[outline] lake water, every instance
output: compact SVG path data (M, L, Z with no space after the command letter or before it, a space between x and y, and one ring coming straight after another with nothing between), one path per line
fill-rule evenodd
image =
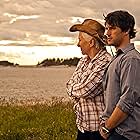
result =
M44 101L44 100L52 98L53 96L60 97L68 98L66 91L66 85L65 87L66 82L70 77L74 71L75 67L55 66L51 66L53 67L36 68L20 67L0 67L0 101L3 102L23 102L30 101L28 102Z

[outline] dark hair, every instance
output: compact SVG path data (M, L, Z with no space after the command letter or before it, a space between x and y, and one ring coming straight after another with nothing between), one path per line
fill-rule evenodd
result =
M135 20L133 16L126 11L118 10L120 11L115 11L108 14L106 17L104 15L105 19L105 25L108 24L112 26L116 26L120 28L122 28L120 29L124 32L127 32L128 30L130 39L134 38L136 35L136 30L134 28L135 24Z

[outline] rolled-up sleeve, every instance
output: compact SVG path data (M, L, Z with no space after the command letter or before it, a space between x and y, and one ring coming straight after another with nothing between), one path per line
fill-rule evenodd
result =
M120 84L122 90L121 91L121 95L120 99L117 104L118 107L124 112L128 113L128 114L132 113L136 104L136 103L140 97L140 87L139 83L140 77L140 60L136 58L128 58L124 61L122 61L121 67Z

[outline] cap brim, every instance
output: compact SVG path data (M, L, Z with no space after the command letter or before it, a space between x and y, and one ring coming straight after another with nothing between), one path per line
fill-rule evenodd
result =
M82 27L84 27L80 24L76 24L72 26L69 30L71 32L82 31Z

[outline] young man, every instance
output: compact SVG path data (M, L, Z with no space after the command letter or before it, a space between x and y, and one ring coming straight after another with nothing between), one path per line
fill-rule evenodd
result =
M100 132L102 136L106 139L111 140L140 140L140 86L139 82L140 78L140 54L135 48L133 43L130 43L130 39L135 37L136 32L134 28L135 22L134 17L126 11L120 11L115 11L110 13L105 17L105 21L107 41L108 45L112 45L116 47L117 52L116 55L109 64L106 70L103 82L105 95L105 103L106 107L101 119L104 123L101 124Z
M74 108L76 115L76 122L78 129L78 131L77 140L103 140L99 133L99 126L100 122L99 115L101 115L104 109L104 101L102 83L102 79L104 72L106 66L111 59L111 58L110 54L108 54L105 48L103 39L104 35L105 28L98 22L94 20L90 19L86 19L82 24L77 24L72 26L70 29L71 32L79 31L79 37L78 35L79 41L77 45L77 46L81 48L81 51L84 56L80 60L75 71L74 72L72 76L67 83L67 90L68 94L74 101Z

